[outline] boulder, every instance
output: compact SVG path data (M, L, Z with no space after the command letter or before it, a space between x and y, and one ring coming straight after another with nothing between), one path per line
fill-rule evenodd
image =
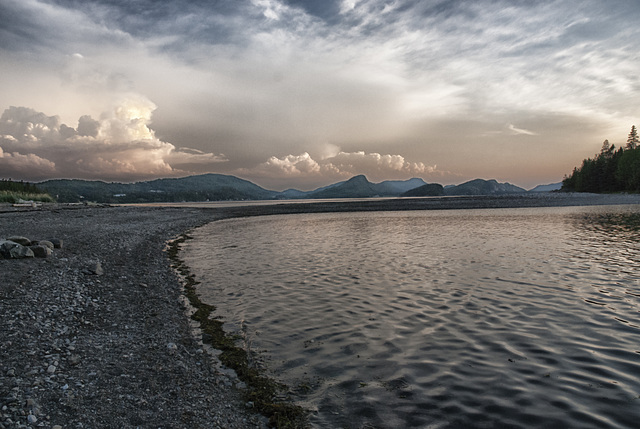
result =
M11 240L2 240L0 243L0 255L7 259L15 259L30 258L34 257L33 251L29 248L21 245Z
M38 245L45 246L52 250L56 247L54 245L51 241L45 240L41 240L39 241L31 243L34 245Z
M1 239L0 240L0 256L7 259L11 258L10 252L14 247L19 246L18 244L12 241Z
M29 247L33 252L35 257L42 258L46 258L52 255L53 252L52 249L45 245L39 244L37 245L29 246Z
M19 244L23 246L29 246L32 244L30 239L27 238L22 236L12 236L7 238L7 240L12 241Z
M63 241L62 239L54 238L50 238L48 241L52 243L54 246L54 248L61 249L63 246Z

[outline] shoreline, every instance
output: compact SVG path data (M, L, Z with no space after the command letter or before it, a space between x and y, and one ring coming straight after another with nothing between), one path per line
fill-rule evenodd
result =
M266 427L267 422L242 396L242 385L215 358L204 352L202 343L193 336L191 323L185 311L183 285L165 250L168 242L205 223L227 218L279 214L395 210L433 210L633 204L640 204L640 195L548 195L533 197L475 197L313 202L237 207L167 207L69 206L48 203L36 209L0 206L0 237L20 235L36 240L60 238L65 244L47 259L0 260L3 282L0 288L0 411L0 428L37 427L172 427L233 428ZM105 271L101 276L91 273L90 266L99 261Z
M268 423L244 401L238 380L203 350L201 343L195 339L184 303L182 285L165 252L168 241L193 228L217 219L215 212L207 210L104 207L68 207L53 205L36 210L0 212L0 237L20 235L36 240L58 237L64 246L47 259L0 259L0 271L4 274L0 292L0 428L42 427L47 428L167 427L178 428L264 428ZM104 273L97 276L91 269L99 261Z

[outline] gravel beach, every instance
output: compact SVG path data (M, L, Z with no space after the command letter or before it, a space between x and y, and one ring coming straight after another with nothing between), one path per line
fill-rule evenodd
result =
M237 428L266 427L265 419L251 411L236 388L237 381L210 356L195 339L181 299L181 286L163 251L167 240L189 229L214 219L216 215L210 211L184 209L100 208L50 206L40 210L0 212L0 237L19 235L35 240L58 238L63 239L63 247L48 258L0 259L0 428L36 427L53 428ZM103 272L100 276L94 272L98 261Z
M481 197L377 200L353 202L340 201L239 207L207 207L201 204L185 204L179 207L106 207L47 205L37 208L14 208L7 205L0 206L0 238L22 236L35 240L62 239L63 245L46 258L0 259L0 428L38 427L49 428L258 428L267 427L267 420L255 412L242 396L242 384L210 354L205 352L186 313L181 283L164 250L168 241L193 228L215 220L229 217L308 212L558 206L604 204L640 204L640 195L578 195L554 194L534 197Z

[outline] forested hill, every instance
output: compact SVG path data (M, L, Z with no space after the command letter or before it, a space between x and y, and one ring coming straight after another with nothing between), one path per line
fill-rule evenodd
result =
M636 127L632 126L625 147L616 149L614 145L610 145L608 140L604 141L600 152L592 158L585 159L580 168L575 168L571 174L563 180L562 190L567 191L600 193L605 192L640 192L640 142Z

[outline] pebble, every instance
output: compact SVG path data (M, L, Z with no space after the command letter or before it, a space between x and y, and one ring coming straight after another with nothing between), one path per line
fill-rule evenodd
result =
M98 261L93 263L89 266L88 270L90 274L98 275L99 276L104 274L104 271L102 265L100 261Z
M2 319L0 344L0 429L38 427L57 429L103 427L108 421L110 427L216 427L212 415L223 412L225 429L267 428L267 421L247 407L225 376L232 389L222 388L210 357L201 350L189 335L189 320L175 300L180 288L162 250L166 241L175 235L210 220L210 214L189 212L177 219L172 211L122 208L69 210L0 215L0 234L47 236L64 233L68 244L63 251L61 241L49 240L54 246L54 254L44 261L20 260L0 260L0 312ZM108 268L108 275L99 278L88 274L104 274L103 266ZM163 224L162 232L148 226ZM36 245L52 248L44 240ZM153 297L147 294L153 288Z

